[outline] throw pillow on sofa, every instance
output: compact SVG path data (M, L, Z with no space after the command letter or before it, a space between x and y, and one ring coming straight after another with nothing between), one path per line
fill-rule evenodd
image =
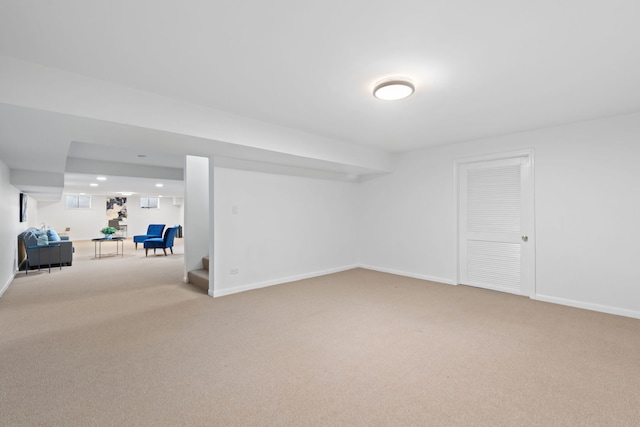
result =
M46 233L48 238L49 243L50 242L54 242L61 241L61 237L58 235L56 231L50 228L48 228Z
M47 232L43 230L37 232L36 237L37 235L37 245L40 246L47 246L49 243Z

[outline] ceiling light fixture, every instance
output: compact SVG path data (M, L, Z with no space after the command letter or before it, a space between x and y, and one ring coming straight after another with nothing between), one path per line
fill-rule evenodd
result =
M93 187L97 187L99 185L96 183L90 183L89 185Z
M381 81L376 84L373 91L373 95L377 98L383 100L397 100L405 98L413 94L415 90L414 84L406 78L395 77L393 78L388 78Z
M107 178L103 176L100 176L96 177L97 180L102 181L106 181L107 179Z
M157 187L163 187L163 184L162 183L158 183L154 185Z

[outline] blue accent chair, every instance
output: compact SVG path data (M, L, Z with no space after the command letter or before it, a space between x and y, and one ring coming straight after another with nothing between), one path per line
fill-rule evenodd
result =
M165 229L165 224L149 224L147 232L145 235L138 235L134 236L133 241L134 241L136 250L137 250L137 244L142 243L146 240L152 238L162 238L164 227Z
M166 250L168 247L173 255L173 251L174 239L178 229L178 227L171 227L166 229L165 233L163 238L151 238L144 241L145 256L148 256L148 250L153 249L155 254L157 249L163 249L165 257L167 254Z

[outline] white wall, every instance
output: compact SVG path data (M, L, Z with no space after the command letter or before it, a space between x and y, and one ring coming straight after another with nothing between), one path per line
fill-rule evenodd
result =
M20 232L19 221L19 191L9 184L9 169L4 163L0 161L0 201L0 223L4 225L0 229L0 253L2 253L2 257L0 257L0 295L6 290L13 278L16 270L17 250L17 236Z
M65 195L63 194L61 200L54 202L41 202L39 208L39 217L40 221L58 232L63 232L67 226L71 228L70 235L70 240L86 240L100 236L100 231L106 224L106 196L92 196L91 205L91 209L65 209Z
M536 298L549 301L640 318L640 286L638 282L640 197L637 190L640 179L640 113L421 150L396 156L394 173L361 184L357 184L217 168L213 172L215 250L213 261L216 296L344 269L357 265L450 283L456 280L454 177L453 165L456 159L533 148L535 156L536 272ZM88 239L96 236L105 224L105 200L101 196L90 211L65 211L62 203L41 205L37 219L31 226L44 222L59 230L70 225L73 239ZM12 276L15 263L15 238L26 227L18 222L18 191L10 185L6 165L0 164L0 191L4 203L0 209L6 227L0 228L0 243L3 255L0 266L0 287ZM129 211L130 235L142 233L149 222L182 223L182 207L166 209L168 217L153 217L164 214L165 202L160 211L144 210L136 213L132 196Z
M65 194L58 202L41 202L39 208L39 221L61 233L67 227L71 227L70 240L87 240L101 236L100 230L108 225L106 214L106 195L92 195L91 209L65 209ZM140 196L127 196L127 209L128 217L126 221L128 237L138 234L145 234L149 223L165 223L167 227L182 224L183 218L183 206L173 206L171 198L160 198L160 209L146 209L140 208Z
M533 148L535 157L536 271L536 297L544 300L640 318L640 286L637 269L640 258L638 243L640 239L640 195L638 191L640 180L640 113L476 141L421 150L397 156L395 173L362 184L362 225L359 244L359 259L362 264L373 268L451 283L456 281L454 160L465 157Z
M4 293L12 281L17 270L17 235L29 227L38 226L38 202L29 197L27 201L27 222L22 223L19 221L20 203L19 196L21 192L10 184L10 172L8 167L0 160L0 200L3 200L0 204L0 237L0 297Z
M214 297L226 294L350 268L356 265L356 251L358 191L357 184L228 169L216 167L214 171L214 229L215 243L213 264L214 268ZM231 274L231 269L237 269L238 274Z
M127 196L127 212L128 216L126 220L128 235L130 238L135 235L139 235L146 234L147 228L149 224L166 224L166 228L184 224L184 219L183 214L184 210L182 205L173 205L173 198L165 197L159 199L159 209L148 209L140 207L140 197L136 196ZM105 218L105 225L108 223ZM106 197L103 203L106 203Z

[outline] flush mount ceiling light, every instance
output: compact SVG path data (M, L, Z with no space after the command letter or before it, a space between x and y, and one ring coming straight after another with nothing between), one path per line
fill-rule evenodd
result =
M377 98L383 100L397 100L405 98L413 94L415 90L414 84L409 80L405 78L390 78L383 80L376 84L373 91L373 95Z
M106 181L107 179L107 178L103 176L100 176L96 177L97 180L102 181Z

